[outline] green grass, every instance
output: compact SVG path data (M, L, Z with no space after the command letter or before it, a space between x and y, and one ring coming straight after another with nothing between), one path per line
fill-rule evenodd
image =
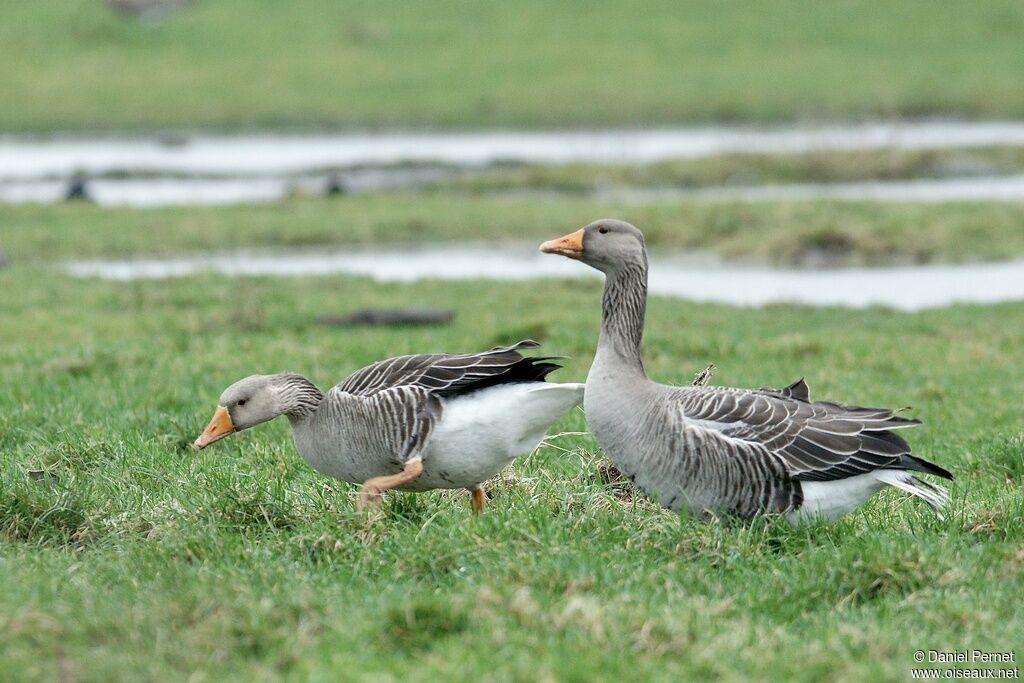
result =
M1019 49L1024 9L1011 0L936 2L913 0L897 3L772 1L755 5L697 0L647 2L642 11L627 3L473 2L405 3L248 0L201 0L155 27L111 14L100 0L71 0L52 3L6 3L1 28L0 131L31 131L182 127L424 127L633 125L720 121L762 121L942 115L1015 118L1024 115L1024 52Z
M834 260L854 264L905 262L999 260L1024 255L1024 205L1010 203L913 205L831 202L807 202L742 204L661 201L643 205L596 201L582 197L555 198L540 196L489 197L472 194L409 194L355 195L331 200L296 198L280 204L250 207L137 210L105 209L87 205L33 206L0 206L0 224L5 226L0 248L12 262L111 256L192 254L234 250L240 247L292 248L431 241L469 241L502 244L540 241L561 235L598 218L613 216L628 219L643 229L652 248L703 250L726 257L783 263L801 263L824 252Z
M465 493L388 494L382 517L371 522L352 509L357 488L318 476L298 459L283 420L234 437L196 454L189 447L227 384L251 372L302 371L324 387L381 356L438 349L475 350L527 336L541 338L547 351L570 356L557 378L583 380L594 348L601 296L598 282L379 284L353 278L204 278L123 284L72 280L48 269L46 259L68 256L92 235L91 255L168 251L191 243L235 247L264 241L275 221L295 235L364 214L368 239L420 216L429 239L476 224L511 230L557 233L587 220L572 203L545 215L548 205L452 202L447 221L422 217L443 204L367 198L254 210L135 212L88 208L4 209L13 265L0 273L0 454L0 670L8 680L503 680L768 679L905 680L917 649L1011 650L1024 641L1019 597L1024 588L1024 447L1018 398L1024 393L1024 304L957 308L914 314L786 307L747 310L652 299L646 338L647 370L660 381L686 382L709 361L717 364L716 384L776 387L804 375L816 397L875 405L910 405L925 424L908 435L916 451L956 472L954 499L945 521L891 491L836 525L698 523L658 509L625 485L604 480L605 463L589 436L562 436L491 483L490 511L473 520ZM315 317L365 306L442 305L458 311L453 325L438 328L341 330L317 326ZM574 411L555 431L583 431L583 415Z

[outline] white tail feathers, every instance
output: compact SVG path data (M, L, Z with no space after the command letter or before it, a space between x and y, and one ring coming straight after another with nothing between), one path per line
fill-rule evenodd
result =
M565 383L546 382L542 383L532 383L528 390L528 393L547 392L545 391L566 392L576 394L582 400L585 387L585 383Z
M950 499L948 491L943 487L934 485L924 481L907 471L885 469L877 471L876 476L878 480L922 499L937 512L941 519L941 509L946 506Z

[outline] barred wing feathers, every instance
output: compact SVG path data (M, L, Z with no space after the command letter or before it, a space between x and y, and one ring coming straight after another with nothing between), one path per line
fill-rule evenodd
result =
M546 357L524 357L518 350L540 346L536 341L524 340L514 345L474 354L427 354L396 357L377 362L358 371L332 389L325 402L337 423L347 425L350 435L368 452L396 453L404 463L421 453L444 410L442 398L469 392L504 383L542 380L559 366Z
M539 347L538 342L525 340L511 346L494 348L489 351L472 354L430 354L403 356L387 359L361 369L338 385L339 389L352 394L369 396L388 388L403 386L421 387L438 396L449 396L503 383L522 381L543 381L547 374L558 368L551 357L524 357L518 350Z
M742 442L761 445L769 452L784 462L792 479L807 481L832 481L884 468L915 470L952 479L952 475L942 468L912 456L910 446L903 438L891 431L916 426L920 421L896 416L893 410L850 406L827 402L811 402L807 385L801 380L783 389L744 390L713 387L680 388L676 395L688 423Z

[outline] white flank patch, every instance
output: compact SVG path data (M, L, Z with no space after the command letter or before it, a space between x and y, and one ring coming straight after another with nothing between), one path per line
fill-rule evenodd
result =
M425 469L423 475L409 488L431 488L470 487L493 477L514 458L529 453L540 444L549 428L572 408L582 402L584 385L573 383L564 384L528 382L498 385L446 400L442 417L435 427L423 456Z
M800 509L787 515L790 521L795 523L802 518L819 517L828 521L834 521L851 512L865 503L877 492L887 485L904 491L922 499L938 511L948 502L949 496L945 489L939 486L924 484L912 473L904 470L882 469L834 481L811 481L801 482L805 502Z

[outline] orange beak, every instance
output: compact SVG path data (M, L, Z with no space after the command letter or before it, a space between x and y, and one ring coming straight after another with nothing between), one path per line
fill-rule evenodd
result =
M233 433L235 429L227 409L223 406L218 406L212 419L208 426L196 440L193 445L196 450L201 449Z
M584 230L580 229L563 237L545 242L540 247L540 251L547 253L557 254L574 259L579 259L583 256L584 250L583 244Z

